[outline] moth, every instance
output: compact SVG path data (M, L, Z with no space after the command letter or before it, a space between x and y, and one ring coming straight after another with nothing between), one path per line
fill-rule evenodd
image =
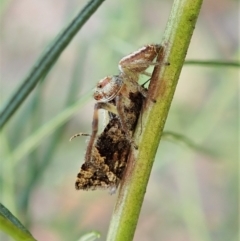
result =
M138 82L140 74L150 75L144 71L151 65L157 65L153 62L162 46L152 44L144 47L123 58L119 62L119 68L120 72L118 75L108 76L98 82L94 94L94 99L97 101L94 107L92 126L92 131L85 155L85 159L77 176L75 186L77 190L82 189L82 190L109 189L111 194L116 190L123 176L127 163L128 155L131 148L138 148L133 138L134 131L141 111L144 99L147 97L147 90L142 86ZM104 109L108 111L109 118L109 122L104 129L102 133L98 135L98 109ZM79 133L73 136L74 137L86 134Z

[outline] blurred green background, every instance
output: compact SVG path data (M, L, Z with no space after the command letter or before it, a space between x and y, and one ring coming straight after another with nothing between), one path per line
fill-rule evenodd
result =
M56 128L57 118L94 87L97 81L105 76L118 73L117 63L122 57L149 43L160 43L173 1L161 0L124 1L105 1L65 50L47 77L36 88L7 124L0 137L0 201L27 226L36 239L53 241L76 240L83 234L92 230L100 231L102 235L101 240L105 240L112 212L117 195L109 195L107 191L76 191L74 187L75 178L83 161L87 142L85 136L69 142L69 138L74 134L80 132L90 133L94 101L89 97L83 107L78 109L60 128ZM183 139L163 138L156 157L141 213L134 240L201 241L213 241L238 240L238 223L239 209L238 205L239 119L238 99L239 95L239 69L229 67L203 67L199 65L184 65L166 124L165 130L180 134L190 139L199 149L191 148L184 143ZM0 17L1 23L0 48L1 52L0 101L2 105L17 87L42 52L60 31L87 2L78 0L43 0L1 1ZM231 61L237 59L239 52L239 24L238 1L230 0L205 0L195 30L186 59ZM0 240L6 241L10 239L0 232ZM44 124L50 128L46 131L46 135L42 135Z

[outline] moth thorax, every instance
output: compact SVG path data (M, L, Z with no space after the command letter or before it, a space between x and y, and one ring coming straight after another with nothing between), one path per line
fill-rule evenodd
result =
M120 76L116 75L117 76L110 76L106 77L98 82L97 86L94 92L94 99L100 102L107 102L115 98L115 97L119 92L120 91L123 84L123 80Z

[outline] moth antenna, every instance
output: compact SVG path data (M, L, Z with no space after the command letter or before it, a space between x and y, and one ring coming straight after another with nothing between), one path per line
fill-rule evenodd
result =
M69 139L69 141L73 141L71 140L73 139L80 136L92 136L90 134L84 133L78 133L74 135Z

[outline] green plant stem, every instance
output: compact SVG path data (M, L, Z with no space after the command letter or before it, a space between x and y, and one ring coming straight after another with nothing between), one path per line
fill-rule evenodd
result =
M198 60L187 60L183 63L186 65L197 65L199 68L199 66L210 67L235 67L239 68L240 66L240 62L234 61L227 61L211 60L202 61Z
M101 4L105 0L91 0L80 12L72 21L62 32L51 45L47 50L40 58L33 67L32 69L22 83L13 94L6 103L0 112L0 129L5 125L8 120L13 114L37 84L49 71L65 48L70 42L84 24L97 9Z
M151 170L156 153L171 103L188 48L202 3L202 0L175 0L167 26L162 43L164 53L159 56L160 61L162 58L163 63L170 63L170 65L160 66L155 67L149 90L149 96L152 96L146 101L142 121L142 128L138 126L135 133L135 139L138 146L138 150L133 150L130 154L127 168L124 179L120 188L118 197L111 222L107 239L109 241L129 241L133 239L134 234L140 212ZM156 100L155 104L152 99Z

